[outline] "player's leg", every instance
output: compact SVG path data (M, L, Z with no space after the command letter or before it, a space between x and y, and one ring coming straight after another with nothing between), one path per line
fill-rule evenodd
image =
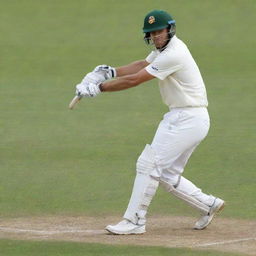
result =
M120 222L116 225L108 225L105 229L114 234L141 234L145 232L146 215L148 207L158 187L159 179L156 175L157 172L155 162L155 155L150 145L146 145L146 146L142 153L138 159L136 167L137 174L135 180L131 197L126 211L124 215L124 220Z
M186 163L188 159L191 154L188 155L187 152L183 155L174 163L172 171L163 171L162 175L160 179L160 184L170 193L175 196L184 201L189 205L197 209L201 214L201 216L194 226L195 229L203 229L207 227L211 222L215 214L219 211L224 208L224 202L222 199L214 197L214 196L203 193L200 188L199 188L194 184L190 181L181 175L184 169L183 163Z
M219 209L223 207L224 203L223 201L212 196L204 193L191 182L183 177L181 175L188 160L194 150L207 134L209 127L209 121L208 114L206 109L193 109L189 110L180 110L172 115L172 112L166 116L166 125L162 127L161 131L158 130L152 143L152 147L157 153L157 163L158 167L161 171L161 184L172 194L181 199L201 212L203 216L196 225L195 228L202 229L206 227L210 222L213 216Z
M161 173L156 164L157 160L156 158L156 154L150 145L147 145L138 159L136 167L136 175L131 197L126 211L123 217L124 219L116 225L109 225L105 228L110 232L116 234L139 234L145 232L145 226L147 209L158 187ZM166 122L165 119L160 122L156 134L162 134L162 131L165 131Z
M177 158L169 167L164 169L161 176L160 181L161 185L169 192L173 195L179 198L198 210L203 213L209 213L209 206L214 202L214 197L206 194L202 192L200 188L196 187L192 182L181 176L183 172L186 163L193 151L196 146L192 146L194 147L186 151Z
M124 216L124 220L116 225L109 225L105 228L110 232L116 234L136 234L145 232L145 226L147 209L157 189L160 178L162 174L162 170L165 170L165 165L171 165L188 147L191 143L190 140L180 140L179 129L176 129L182 125L184 129L187 126L183 126L182 119L180 115L180 111L173 111L165 114L164 118L160 123L151 146L147 145L139 158L137 162L137 172L130 201ZM167 162L166 156L168 160Z
M110 225L105 228L110 232L117 234L137 234L145 232L145 226L147 209L157 189L159 180L163 171L171 172L173 163L185 152L192 147L196 146L206 135L209 127L205 121L207 121L204 115L206 110L199 110L199 118L201 113L202 118L194 122L195 120L189 116L183 115L183 110L174 110L165 115L158 128L151 146L147 145L138 160L137 165L137 173L134 184L132 195L128 207L124 216L124 220L116 225ZM205 213L209 211L209 206L207 206L195 199L194 204L198 204L200 209ZM185 194L182 199L185 201L190 201L191 197L187 198Z

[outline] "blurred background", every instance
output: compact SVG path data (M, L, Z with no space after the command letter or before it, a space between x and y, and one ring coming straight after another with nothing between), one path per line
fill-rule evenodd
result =
M190 179L206 192L224 198L228 205L221 216L227 217L251 219L256 217L255 186L256 178L255 163L255 100L256 92L255 67L256 55L255 51L256 39L255 18L256 2L252 0L218 0L214 1L194 0L153 1L81 0L44 0L13 0L7 1L1 0L0 17L0 45L1 49L0 62L0 216L83 215L122 215L128 203L135 175L135 163L146 143L150 143L163 114L168 111L167 107L162 103L156 80L126 91L111 93L105 93L94 99L83 99L73 111L68 110L68 105L75 92L75 85L80 82L84 75L100 64L120 66L146 57L150 51L143 41L142 27L144 16L153 9L163 9L169 12L177 22L177 36L187 44L201 71L207 88L211 121L211 129L207 138L197 149L188 163L184 176ZM197 212L159 189L148 214L196 216Z

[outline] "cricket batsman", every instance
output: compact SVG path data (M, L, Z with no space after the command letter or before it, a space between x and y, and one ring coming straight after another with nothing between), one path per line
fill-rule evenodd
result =
M224 201L217 197L203 193L203 191L182 175L187 162L194 150L207 135L210 124L207 108L208 104L205 85L197 65L186 45L176 35L176 22L167 12L160 10L153 10L144 17L143 33L146 44L153 45L154 49L144 60L135 61L128 65L115 68L105 65L98 66L91 72L87 74L80 84L76 85L76 94L80 97L95 97L101 93L119 91L134 87L153 79L158 79L159 89L164 103L168 106L169 110L164 116L158 127L151 144L147 144L138 159L136 165L136 176L130 200L122 221L115 225L107 225L106 230L114 234L141 234L145 232L146 216L150 203L158 188L159 184L165 188L167 192L182 200L187 204L197 209L201 214L193 229L201 230L206 228L211 222L215 214L224 208Z

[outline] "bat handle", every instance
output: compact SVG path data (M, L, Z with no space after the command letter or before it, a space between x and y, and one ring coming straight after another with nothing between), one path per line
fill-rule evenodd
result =
M69 109L72 110L75 106L81 99L83 97L76 95L72 100L69 105Z

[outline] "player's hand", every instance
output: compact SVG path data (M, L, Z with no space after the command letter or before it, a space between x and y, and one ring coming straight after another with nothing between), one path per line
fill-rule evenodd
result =
M99 93L100 95L101 91L99 87L100 84L96 84L88 82L82 82L76 86L76 95L83 97L96 97Z
M101 73L91 72L89 73L83 78L82 83L90 83L99 84L105 81L106 80L103 74Z
M96 67L93 71L93 73L98 74L100 74L104 76L105 80L111 79L116 77L116 69L110 66L103 64L105 65L100 65Z

